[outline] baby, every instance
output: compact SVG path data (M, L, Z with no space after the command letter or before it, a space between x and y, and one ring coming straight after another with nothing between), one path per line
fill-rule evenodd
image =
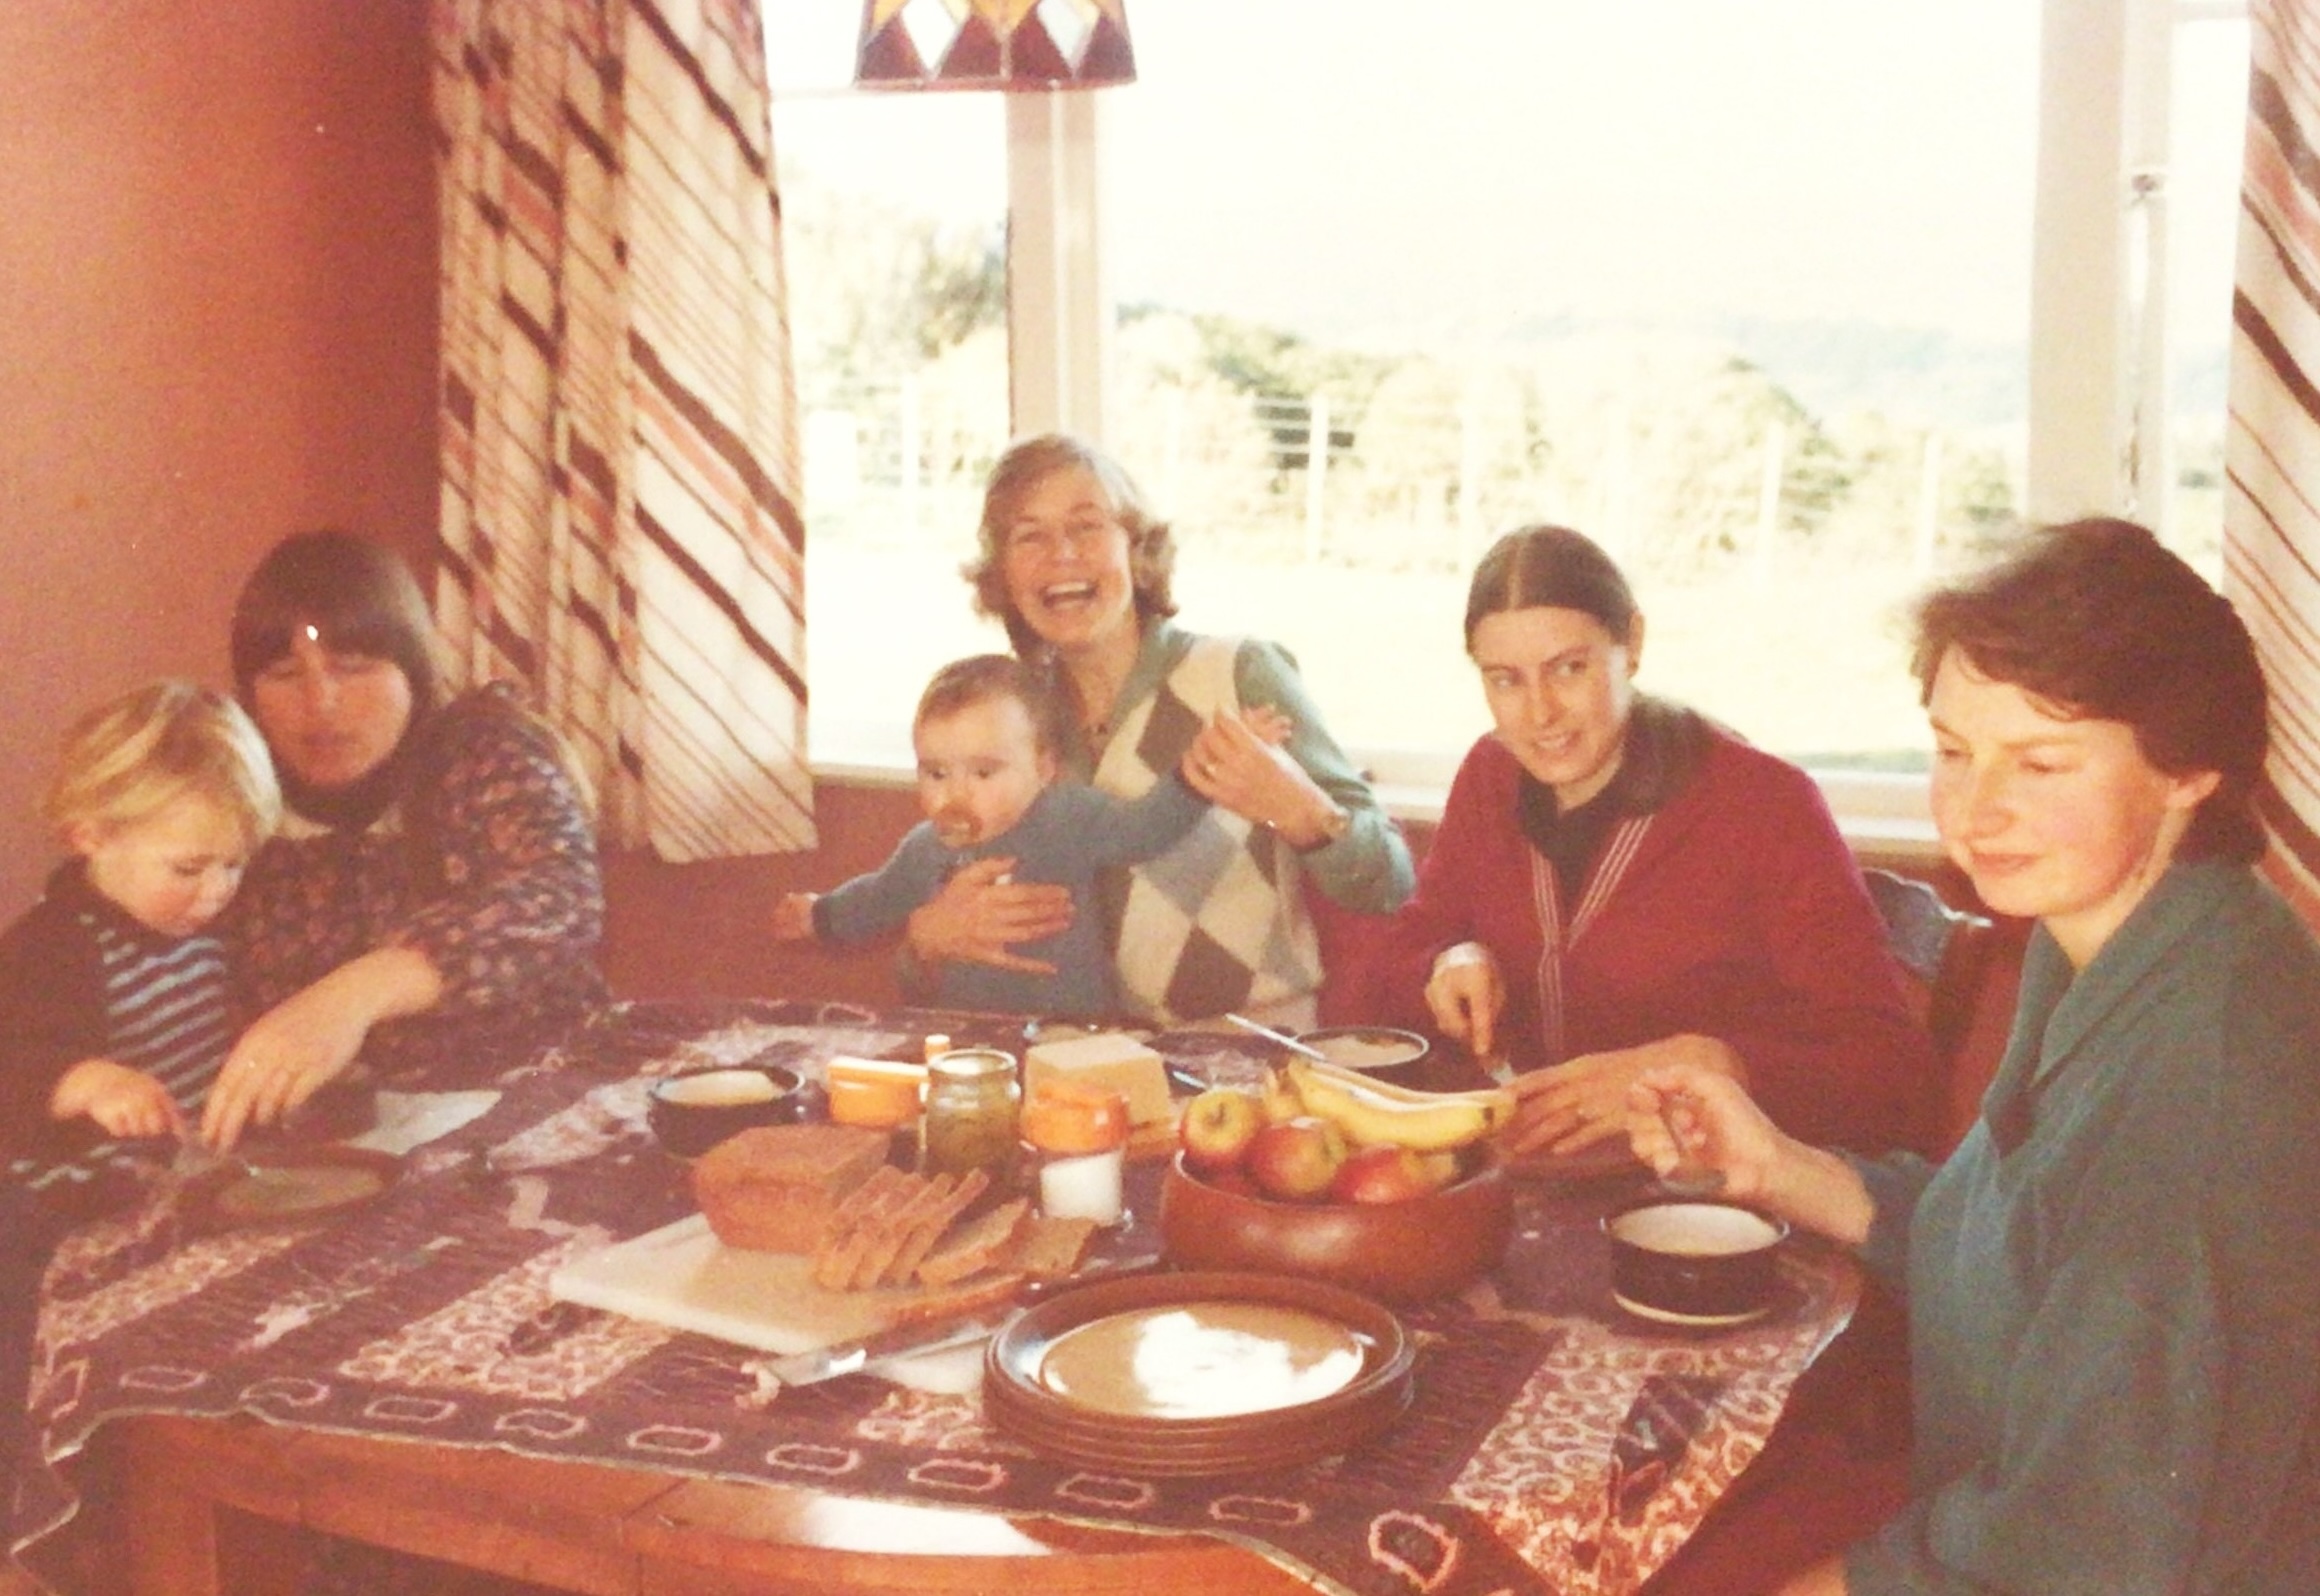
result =
M1066 931L1015 951L1055 966L1049 975L954 962L942 967L935 999L944 1006L997 1012L1098 1017L1117 1012L1112 967L1094 890L1098 871L1159 855L1191 828L1207 806L1174 772L1137 800L1120 799L1076 782L1058 782L1059 710L1054 692L1035 671L1009 655L981 655L953 662L937 672L920 700L913 726L920 803L927 819L907 833L886 865L824 894L789 893L776 908L775 935L784 940L815 938L848 946L897 930L959 867L981 857L1012 857L1014 878L1063 885L1073 894L1074 916Z
M43 899L0 935L0 1139L11 1158L69 1156L93 1129L118 1139L183 1135L233 1039L222 946L204 931L232 898L247 862L279 818L280 794L263 739L243 711L227 697L187 682L164 681L129 693L89 713L70 733L43 811L72 857L51 875Z

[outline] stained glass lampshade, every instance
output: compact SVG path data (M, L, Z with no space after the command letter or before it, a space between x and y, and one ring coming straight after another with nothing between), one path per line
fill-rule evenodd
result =
M1123 0L865 0L855 81L861 87L1029 90L1090 87L1135 81L1135 67Z

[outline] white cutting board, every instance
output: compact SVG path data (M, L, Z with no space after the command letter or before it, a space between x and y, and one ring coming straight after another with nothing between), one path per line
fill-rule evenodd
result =
M551 1274L548 1289L557 1298L711 1336L774 1354L792 1354L858 1338L889 1325L898 1306L922 1294L916 1289L834 1293L813 1285L807 1256L729 1248L716 1239L703 1215L698 1214L582 1257Z

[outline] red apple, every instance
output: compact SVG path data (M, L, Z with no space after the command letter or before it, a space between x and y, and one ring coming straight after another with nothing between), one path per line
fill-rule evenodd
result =
M1204 1176L1237 1167L1265 1120L1257 1097L1245 1091L1220 1086L1200 1092L1185 1105L1179 1125L1179 1140L1187 1170Z
M1317 1199L1327 1193L1349 1149L1342 1130L1333 1122L1306 1115L1281 1123L1265 1125L1251 1141L1242 1165L1258 1189L1268 1196L1293 1200Z
M1404 1201L1431 1193L1445 1183L1446 1173L1440 1165L1429 1161L1429 1156L1401 1146L1384 1144L1358 1148L1346 1158L1329 1188L1332 1200L1355 1203L1387 1203Z

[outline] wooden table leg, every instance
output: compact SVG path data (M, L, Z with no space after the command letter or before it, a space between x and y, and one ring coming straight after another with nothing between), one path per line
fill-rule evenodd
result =
M273 1449L250 1431L214 1421L149 1419L133 1425L123 1449L122 1506L131 1592L136 1596L295 1596L299 1574L297 1481L277 1463ZM224 1514L238 1508L229 1524Z

